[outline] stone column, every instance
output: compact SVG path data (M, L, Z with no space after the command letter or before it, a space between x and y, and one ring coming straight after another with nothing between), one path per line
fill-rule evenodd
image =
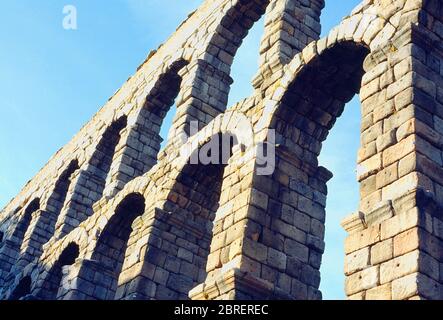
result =
M9 285L15 280L15 276L19 273L34 260L39 258L42 252L42 246L48 239L48 234L46 230L42 228L42 223L46 221L43 225L49 225L49 213L43 210L39 210L32 212L30 225L25 232L22 243L19 243L13 238L9 240L5 240L3 245L0 249L0 270L2 271L2 275L0 275L0 284Z
M69 188L67 199L62 210L58 217L55 228L55 238L60 239L78 226L83 221L93 214L93 206L96 201L99 200L99 186L102 181L97 181L97 177L85 170L77 170L72 177L72 182Z
M190 298L197 300L205 299L238 300L288 299L293 300L322 299L319 290L321 256L324 250L324 234L326 183L332 175L324 168L310 167L302 162L295 154L277 147L276 153L278 170L271 176L258 176L250 162L238 170L250 170L241 180L242 192L232 198L230 210L216 218L212 243L207 268L208 276L204 284L199 285L191 291ZM235 185L230 187L236 189Z
M38 210L32 214L32 218L31 223L26 233L22 244L21 245L21 253L17 263L17 268L23 268L34 260L40 257L43 251L42 250L43 245L48 242L52 235L54 231L50 226L54 224L54 217L50 212L42 210Z
M20 249L20 245L11 240L5 239L0 247L0 286L3 286L13 266L17 259L19 250Z
M216 69L218 65L213 57L208 54L207 61L202 59L197 60L184 68L180 72L182 79L182 88L176 102L177 112L168 135L168 142L165 148L164 152L160 153L159 159L163 159L166 154L176 154L183 143L186 142L190 134L190 129L191 121L196 121L199 125L199 130L205 126L219 114L225 111L228 100L228 96L231 85L233 81L229 74L229 65L226 65L222 70Z
M290 62L295 55L303 50L310 42L318 40L321 32L320 16L321 12L324 7L324 0L292 0L286 1L276 0L272 0L267 8L265 19L265 31L261 42L260 51L260 69L253 81L254 88L264 91L283 76L283 66Z
M441 40L422 25L409 24L397 34L389 45L371 53L365 62L365 73L361 94L363 118L362 123L362 148L359 153L358 178L360 182L361 201L359 211L344 220L343 225L349 234L345 244L346 259L345 263L346 283L346 293L350 299L443 299L442 275L443 249L442 217L443 194L442 143L443 139L442 120L443 101L441 91L443 83L441 68L443 57L440 47Z
M129 300L149 299L160 300L187 300L189 291L198 283L203 282L205 277L206 257L209 249L210 239L207 233L206 226L186 219L183 215L177 212L172 213L156 208L151 216L143 218L143 227L132 241L137 250L128 256L119 279L119 285L115 298Z
M68 266L64 266L62 270L63 275L60 287L57 294L57 300L113 300L115 296L115 291L112 289L115 284L115 276L114 271L107 268L98 262L93 260L83 259L77 259L74 265Z
M109 199L113 197L130 181L136 177L140 176L149 171L157 162L157 155L159 151L162 140L159 134L159 129L161 125L161 118L158 125L158 130L153 128L154 124L148 126L144 123L137 123L127 128L122 133L121 143L117 147L104 192L104 196ZM153 114L149 120L152 121Z

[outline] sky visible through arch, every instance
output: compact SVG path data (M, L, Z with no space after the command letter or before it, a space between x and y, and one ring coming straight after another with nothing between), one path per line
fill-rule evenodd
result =
M59 0L36 1L18 0L4 0L0 13L0 38L2 42L0 53L0 122L0 207L3 208L38 171L58 149L64 146L136 69L151 49L157 48L202 1L198 0L119 0L109 1L71 0L65 3ZM328 184L329 192L327 206L326 239L326 251L323 259L321 288L325 299L344 299L343 244L346 234L340 226L341 219L357 209L358 201L358 185L355 178L356 156L359 145L360 119L360 107L357 98L349 103L324 145L319 163L333 172L335 176ZM230 105L250 95L252 88L250 81L257 71L258 51L263 25L262 19L253 28L240 49L234 61L232 76L235 81L230 94ZM323 36L361 1L355 0L327 0L322 18ZM78 13L78 30L70 31L62 29L63 7L68 4L76 6ZM173 115L172 111L168 116L161 134L165 137Z

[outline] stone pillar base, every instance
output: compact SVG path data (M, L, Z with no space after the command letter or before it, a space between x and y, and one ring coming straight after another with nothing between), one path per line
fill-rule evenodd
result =
M214 281L203 283L190 291L189 296L192 300L296 300L293 296L289 295L278 288L272 283L258 278L239 269L231 269L220 276Z
M113 300L115 293L115 276L114 271L110 270L95 260L78 259L74 265L70 266L64 267L62 284L63 292L59 291L57 299L62 300L70 300L85 299L85 298L93 300Z
M396 300L425 299L440 300L443 296L443 290L440 265L443 258L442 251L443 245L442 236L438 226L443 225L441 218L442 207L438 203L431 193L421 189L413 189L396 198L379 204L374 210L365 213L359 212L345 219L342 224L349 234L345 244L346 262L345 266L346 282L346 294L350 300Z

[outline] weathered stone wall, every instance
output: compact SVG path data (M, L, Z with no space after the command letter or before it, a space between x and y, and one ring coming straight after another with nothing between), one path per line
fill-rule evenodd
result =
M443 264L441 207L443 203L442 154L442 26L443 6L438 0L365 0L325 38L319 40L322 0L208 0L156 51L152 52L138 70L79 133L49 161L0 214L0 299L320 299L320 268L324 245L327 186L331 173L317 163L322 144L347 102L359 92L362 103L362 131L358 165L361 199L357 213L344 220L343 225L350 234L345 244L346 293L352 299L443 299ZM253 81L255 91L252 96L226 109L231 82L230 69L237 50L253 24L263 16L265 20L259 71ZM193 164L188 160L212 143L224 139L229 142L228 160L220 164ZM165 148L160 150L160 128L167 111L175 105L177 112ZM275 169L268 175L260 174L263 164L263 145L267 146L268 155L275 150ZM198 134L192 131L192 121L198 121Z
M346 272L347 276L346 291L351 298L362 299L443 299L442 272L441 196L442 180L441 144L442 132L440 127L442 106L440 94L442 82L441 19L443 10L441 2L435 1L414 2L408 1L404 7L405 16L399 19L400 24L391 42L373 53L366 61L367 72L363 79L362 101L363 119L362 149L358 155L362 168L359 179L361 183L361 211L345 221L344 226L351 233L344 246L347 254ZM417 14L415 8L421 9Z

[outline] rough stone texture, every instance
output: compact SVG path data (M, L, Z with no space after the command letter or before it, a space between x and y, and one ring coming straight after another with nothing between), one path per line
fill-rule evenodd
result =
M324 230L327 183L332 175L317 163L321 146L348 101L359 92L362 106L361 149L358 156L357 178L361 186L361 201L357 212L344 220L343 225L349 234L345 244L346 260L346 292L351 299L443 299L443 223L441 215L443 203L443 46L443 7L440 0L365 0L323 39L319 39L322 0L207 0L179 28L165 44L151 53L137 71L64 148L57 152L44 167L0 213L0 299L321 299L319 270L324 249ZM231 83L230 68L238 48L252 26L264 14L266 22L260 52L260 68L253 82L255 93L250 97L227 109L228 94ZM188 160L200 148L204 150L214 139L235 137L229 160L220 164L191 164ZM175 101L177 112L165 149L160 150L160 128L166 114ZM265 142L275 153L275 169L271 175L259 175L263 155L258 151ZM252 130L248 142L240 139L249 124ZM199 121L198 134L192 131L191 121Z

